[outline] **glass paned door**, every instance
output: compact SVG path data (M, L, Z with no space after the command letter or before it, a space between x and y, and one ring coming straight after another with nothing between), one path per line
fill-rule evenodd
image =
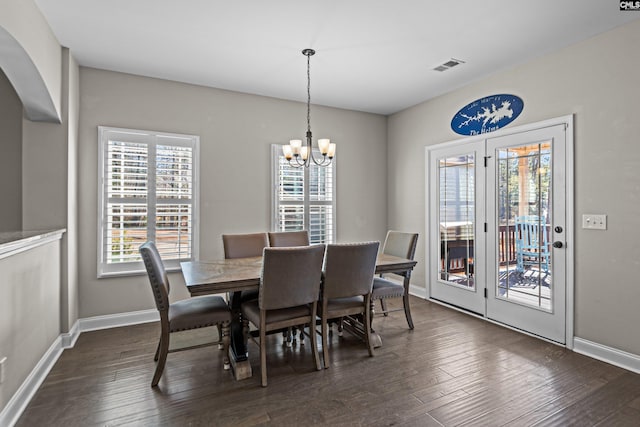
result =
M482 176L484 145L482 140L480 143L432 150L430 154L430 179L432 184L430 198L431 212L437 213L431 217L431 253L439 255L431 258L431 271L436 273L435 279L431 281L430 293L432 298L439 299L483 315L485 310L484 289L484 281L479 288L476 277L483 277L482 251L478 252L476 248L483 247L484 237L482 218L484 217L484 188Z
M565 343L572 334L572 314L573 300L566 291L573 275L567 260L572 256L572 200L567 195L567 187L571 188L572 153L572 120L570 116L530 125L502 136L481 136L427 148L427 185L429 192L426 208L428 215L429 245L427 249L429 264L429 297L476 313L487 318L560 343Z
M448 157L438 159L439 203L439 245L441 262L439 275L442 280L446 280L470 288L475 288L473 272L475 209L475 191L474 182L476 158L474 154L465 154Z
M514 147L504 147L496 150L497 160L497 204L498 226L499 279L496 283L497 287L497 297L551 311L552 274L551 261L550 230L552 207L551 140Z
M489 160L486 173L488 206L487 213L488 232L487 241L487 317L561 343L565 342L565 305L566 297L564 240L566 234L565 203L565 156L566 146L564 125L557 125L487 140L487 153Z

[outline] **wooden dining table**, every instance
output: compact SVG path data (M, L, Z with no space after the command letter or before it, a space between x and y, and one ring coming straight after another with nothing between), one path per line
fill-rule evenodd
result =
M231 342L229 354L235 378L239 380L251 377L252 371L248 358L247 343L244 336L242 324L240 320L240 291L259 288L262 265L262 257L243 258L181 262L181 267L186 286L191 296L225 293L231 293L230 305L233 313L233 318L231 326ZM376 263L376 274L393 273L403 276L405 286L408 286L412 270L416 266L416 261L385 254L379 254ZM381 345L381 338L376 335L373 339L377 346Z

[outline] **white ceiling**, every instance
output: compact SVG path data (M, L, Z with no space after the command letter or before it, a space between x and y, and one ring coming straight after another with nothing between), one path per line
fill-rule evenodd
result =
M620 11L617 1L609 0L321 0L35 0L63 46L69 47L80 65L306 102L306 58L300 53L305 47L318 51L311 59L311 103L383 114L391 114L464 85L489 74L585 39L640 17L640 13ZM466 62L443 73L431 70L452 57Z

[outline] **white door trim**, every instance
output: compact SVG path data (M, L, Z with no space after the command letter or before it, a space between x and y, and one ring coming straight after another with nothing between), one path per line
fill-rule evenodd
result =
M437 144L425 146L425 200L425 228L426 232L425 247L425 256L430 257L430 244L431 240L430 231L431 212L430 199L430 165L429 161L430 151L439 148L456 145L462 145L476 142L480 140L519 133L564 124L566 133L566 236L566 295L565 326L566 348L573 349L574 345L574 295L575 291L574 284L574 231L575 224L574 199L574 149L573 114L514 127L504 128L490 133L473 136ZM425 259L425 273L428 299L432 301L430 297L431 293L430 284L431 271L429 259Z

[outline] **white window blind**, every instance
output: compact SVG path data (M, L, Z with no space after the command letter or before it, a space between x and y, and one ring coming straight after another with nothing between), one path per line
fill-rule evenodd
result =
M319 167L313 164L308 168L295 168L290 166L282 154L282 145L272 145L272 151L272 206L272 230L277 231L296 231L306 229L309 233L311 243L333 243L335 239L336 228L335 223L335 159L329 167ZM314 153L321 157L320 153Z
M138 250L139 246L149 239L155 242L168 270L177 269L180 261L193 259L197 248L197 187L196 172L199 137L195 136L159 133L103 127L99 127L100 157L99 162L100 176L98 262L98 276L135 273L145 271Z

